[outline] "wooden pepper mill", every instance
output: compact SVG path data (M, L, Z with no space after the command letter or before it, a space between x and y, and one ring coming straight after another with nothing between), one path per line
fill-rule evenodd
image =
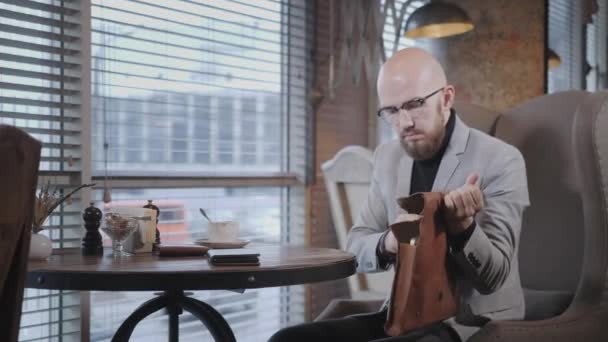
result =
M84 210L82 217L85 223L86 233L82 241L82 255L103 255L102 237L99 231L102 215L102 211L94 206L94 202L90 202L90 206Z
M158 231L158 226L160 211L158 207L152 203L154 201L152 200L148 200L148 204L143 207L143 208L152 209L156 211L156 224L155 241L153 245L153 250L156 251L161 243L159 229Z

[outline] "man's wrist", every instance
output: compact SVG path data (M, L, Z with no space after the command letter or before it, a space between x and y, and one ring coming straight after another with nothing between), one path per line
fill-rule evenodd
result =
M476 222L473 220L471 224L463 231L462 231L457 234L452 234L448 233L447 236L448 242L451 248L452 252L458 252L464 249L464 247L472 235L476 227Z
M449 222L448 225L448 234L454 236L461 234L470 228L474 223L475 222L473 216L458 222Z
M396 259L396 255L386 250L385 245L385 241L386 237L390 230L386 230L380 237L376 249L376 255L377 255L380 267L384 269L387 269L389 265L395 263Z

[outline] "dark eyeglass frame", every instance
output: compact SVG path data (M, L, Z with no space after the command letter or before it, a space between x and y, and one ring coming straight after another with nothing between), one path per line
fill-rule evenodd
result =
M422 107L429 98L436 94L445 89L445 86L440 88L425 96L412 99L405 102L399 107L393 106L386 106L381 108L376 112L379 117L385 118L386 117L381 114L385 111L391 110L390 115L398 114L401 109L408 111Z

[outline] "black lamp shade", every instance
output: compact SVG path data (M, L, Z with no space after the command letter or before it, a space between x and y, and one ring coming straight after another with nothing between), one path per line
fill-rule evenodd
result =
M441 2L431 2L414 11L409 17L406 22L404 36L410 38L440 38L459 34L467 32L473 29L474 25L467 13L461 8L453 4Z

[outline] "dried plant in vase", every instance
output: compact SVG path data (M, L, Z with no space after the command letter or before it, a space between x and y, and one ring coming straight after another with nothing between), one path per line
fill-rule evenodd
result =
M73 194L85 187L91 187L95 185L95 183L87 184L82 184L70 192L66 195L59 197L59 189L55 188L51 190L50 180L44 187L44 184L36 195L35 202L34 219L32 225L32 232L37 233L43 230L43 224L54 210L61 204L66 201L70 201Z

